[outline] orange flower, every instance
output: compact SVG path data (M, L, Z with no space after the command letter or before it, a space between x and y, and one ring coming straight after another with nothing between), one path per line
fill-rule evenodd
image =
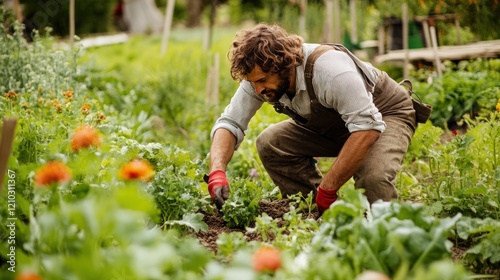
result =
M14 99L20 94L18 94L15 92L11 90L9 92L5 93L4 92L4 97L8 99Z
M500 99L499 99L496 105L496 108L497 112L500 112Z
M120 171L120 175L122 179L127 180L138 180L149 181L152 177L154 175L154 171L151 165L148 161L141 159L134 159L123 166Z
M71 180L71 174L69 168L64 164L60 162L56 161L52 161L47 163L38 169L35 173L35 185L40 187L44 186L48 186L54 183L65 183Z
M253 254L252 263L254 270L261 272L273 272L281 267L281 260L280 251L273 247L265 246L260 248Z
M90 112L90 108L91 108L90 104L86 103L84 103L80 109L81 113L84 115L88 115Z
M96 147L100 146L101 143L99 134L92 126L88 125L82 125L76 129L71 140L71 149L75 152L83 148Z
M73 97L73 92L71 91L67 91L63 93L63 96L67 97L65 98L69 98Z
M21 272L21 273L17 275L16 280L42 280L42 277L37 274L33 272Z

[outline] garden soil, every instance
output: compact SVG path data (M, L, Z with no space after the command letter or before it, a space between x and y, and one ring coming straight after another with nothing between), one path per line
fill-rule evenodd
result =
M216 211L212 214L204 213L203 221L208 225L208 230L204 232L200 231L195 235L201 244L211 251L215 253L217 252L217 246L216 242L220 234L224 233L241 232L246 237L247 241L262 241L259 234L247 232L245 228L231 228L227 227L226 223L223 219L221 214ZM277 199L279 200L269 201L264 200L260 201L259 206L260 213L265 213L274 219L282 219L284 214L290 211L290 199ZM315 218L319 218L319 214L317 211L310 214ZM254 227L253 223L250 227ZM270 241L272 241L272 237L270 237Z

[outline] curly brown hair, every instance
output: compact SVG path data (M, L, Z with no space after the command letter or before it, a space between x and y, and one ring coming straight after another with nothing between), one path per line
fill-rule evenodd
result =
M239 81L243 80L254 68L256 64L265 72L278 73L289 73L294 68L302 64L303 60L302 46L303 40L300 36L287 33L284 29L277 25L270 25L262 23L250 29L244 29L238 32L227 55L231 63L231 68L230 70L232 78Z

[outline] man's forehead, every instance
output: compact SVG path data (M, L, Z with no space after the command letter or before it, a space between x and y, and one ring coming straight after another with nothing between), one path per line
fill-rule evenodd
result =
M261 67L256 64L252 70L251 72L246 75L245 74L245 79L251 81L256 81L262 78L266 77L267 73L263 71Z

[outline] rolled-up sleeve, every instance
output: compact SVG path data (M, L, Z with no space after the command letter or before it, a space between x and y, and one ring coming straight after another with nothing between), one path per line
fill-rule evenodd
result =
M256 95L249 82L245 81L242 81L231 100L212 128L210 135L212 139L217 130L222 128L231 132L235 137L237 141L236 143L235 150L239 147L244 138L246 130L251 119L255 114L258 109L262 106L263 100Z

